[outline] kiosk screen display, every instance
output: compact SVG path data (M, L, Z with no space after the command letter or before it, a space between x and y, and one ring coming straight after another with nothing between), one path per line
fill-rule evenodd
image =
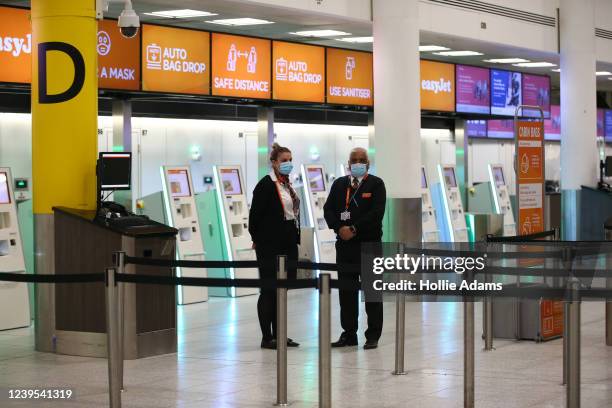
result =
M239 170L237 169L220 169L220 177L223 189L225 195L238 195L242 194Z
M451 167L445 167L444 170L444 177L446 185L450 188L456 188L457 186L454 169Z
M10 203L10 199L8 187L8 177L7 173L3 172L0 172L0 204L8 204Z
M170 193L172 197L187 197L191 196L190 186L188 177L187 170L168 170L168 178Z
M323 173L322 168L311 167L307 169L308 175L308 179L311 191L314 192L325 192L325 185Z
M496 186L501 186L505 185L505 181L503 171L504 170L500 167L493 167L492 169L494 181Z
M421 168L421 187L424 189L428 188L427 187L427 181L425 173L425 169L423 168Z

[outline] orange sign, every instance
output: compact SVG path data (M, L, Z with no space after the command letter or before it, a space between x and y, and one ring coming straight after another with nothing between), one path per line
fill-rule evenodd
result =
M273 99L309 102L318 102L323 103L325 99L325 48L316 46L273 41L273 61L274 65L273 88Z
M212 78L212 95L246 98L262 98L269 99L271 95L270 91L271 59L271 42L267 40L240 36L212 33Z
M31 74L32 70L31 65L32 41L30 15L30 11L23 9L4 7L0 7L0 82L27 83L31 83Z
M543 121L518 120L516 124L517 139L516 152L517 193L518 211L518 235L526 235L544 231L544 176L544 126Z
M210 34L207 32L150 25L142 25L142 64L143 90L174 93L197 94L205 95L210 93L210 75L209 71L210 47Z
M121 35L116 21L112 20L103 20L98 22L97 44L98 60L98 70L99 88L110 89L140 90L140 31L135 38L126 38Z
M421 99L421 110L446 111L455 111L455 64L450 64L424 60L420 60L421 89L420 93Z
M373 106L373 59L371 53L339 49L327 48L327 103Z

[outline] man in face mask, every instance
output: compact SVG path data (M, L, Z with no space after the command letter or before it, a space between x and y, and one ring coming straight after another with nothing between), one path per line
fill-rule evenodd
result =
M351 151L348 163L350 174L334 181L323 209L327 225L337 233L336 250L336 261L340 268L338 276L340 280L359 281L359 266L361 258L361 242L380 242L382 238L382 222L385 210L386 190L382 179L368 173L370 163L366 149L356 148ZM338 341L332 343L332 347L356 346L358 344L357 335L359 312L358 290L339 290L341 324L343 331ZM381 302L366 302L366 311L368 318L368 327L365 333L366 341L364 349L376 349L381 334L383 321L383 307Z

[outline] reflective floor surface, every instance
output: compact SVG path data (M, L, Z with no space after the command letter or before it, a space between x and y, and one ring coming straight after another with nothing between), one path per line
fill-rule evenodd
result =
M179 353L126 362L123 407L271 407L276 400L276 352L259 348L260 333L256 315L256 296L235 299L214 299L207 303L179 307ZM406 376L391 376L394 365L394 303L385 305L385 329L378 349L365 351L361 347L364 341L361 326L360 346L332 350L333 407L462 407L463 386L462 377L463 345L462 305L458 303L408 303L406 325ZM0 407L108 407L106 360L34 352L33 329L0 332ZM562 340L538 344L528 341L495 340L495 351L482 352L480 307L476 304L476 407L565 407L565 388L561 384L562 362ZM290 407L315 407L318 403L317 347L318 301L314 290L300 290L289 293L288 335L302 344L300 348L288 350L288 388ZM604 330L604 304L599 302L582 304L582 407L602 408L612 406L612 347L605 347ZM74 390L75 397L68 401L7 401L7 388L67 387ZM334 293L332 316L332 331L334 339L340 334L337 297ZM363 310L360 324L366 322Z

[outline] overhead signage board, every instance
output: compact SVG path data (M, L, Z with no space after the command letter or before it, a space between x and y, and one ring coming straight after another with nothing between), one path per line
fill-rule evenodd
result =
M325 47L274 41L272 45L273 75L273 99L277 100L324 103L325 99Z
M538 106L542 109L545 118L549 118L551 106L550 99L550 77L542 75L522 74L522 105ZM524 109L523 112L523 116L536 117L540 117L540 112L536 110Z
M32 48L33 44L31 31L30 14L30 10L6 7L0 7L0 82L23 83L27 84L31 82Z
M597 128L596 135L597 137L601 137L603 138L605 134L604 124L605 120L605 110L600 108L596 111Z
M604 119L605 125L605 140L608 142L612 142L612 110L607 109L609 110L605 110L605 121Z
M421 110L442 111L451 112L455 110L455 68L454 64L443 63L439 62L424 60L420 60L421 80Z
M465 123L466 135L471 138L487 138L487 120L466 120Z
M145 24L142 28L142 89L146 91L206 95L210 93L210 34L207 32L150 25Z
M550 119L545 120L545 140L560 141L561 137L561 122L560 105L551 105L550 112L551 110Z
M218 96L261 99L269 99L271 95L271 40L216 33L212 33L212 94Z
M340 49L331 48L327 48L327 102L331 104L341 104L352 105L373 106L373 58L371 53Z
M140 90L140 32L133 38L126 38L120 33L117 21L111 20L102 20L98 22L97 44L98 60L98 79L100 88L105 89Z
M456 76L457 92L456 108L457 112L467 113L490 114L490 72L488 68L460 65L456 65Z
M514 123L512 119L508 119L502 120L496 119L498 120L487 120L487 134L489 138L508 139L514 139Z
M491 114L496 115L514 116L517 107L522 104L522 89L521 82L522 78L521 73L503 70L491 69Z

